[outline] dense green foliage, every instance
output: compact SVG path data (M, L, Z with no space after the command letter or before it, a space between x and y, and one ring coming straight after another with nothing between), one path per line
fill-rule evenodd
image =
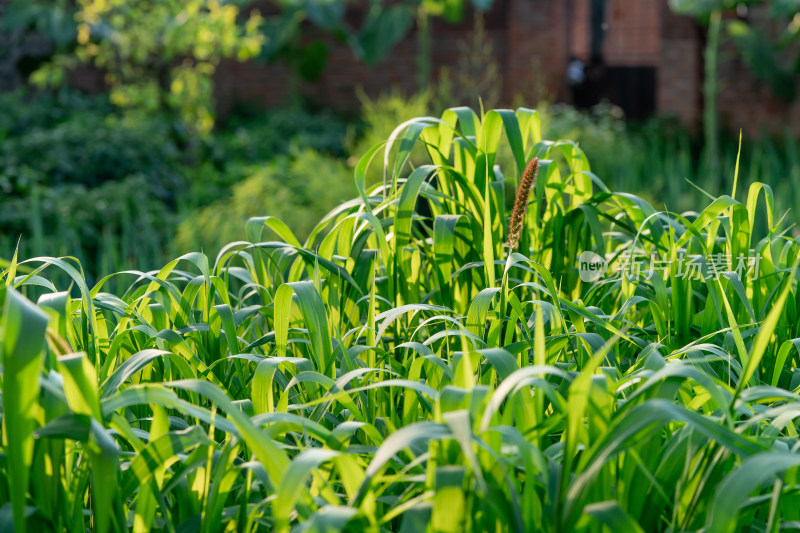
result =
M718 78L719 63L725 60L725 54L721 53L721 46L728 35L738 49L740 59L755 77L767 83L775 95L787 101L794 100L797 77L800 72L800 58L797 54L797 44L800 34L797 15L800 4L797 0L782 0L778 1L750 0L743 2L731 0L669 0L670 7L677 13L698 18L706 27L704 39L703 68L704 75L703 94L704 164L712 169L721 160L718 147L719 123L717 99L720 88L725 81ZM746 22L751 5L762 12L754 18L761 22L760 29ZM769 18L768 24L763 24Z
M700 137L691 134L676 119L658 118L639 124L626 123L617 107L599 105L589 113L582 113L568 106L556 105L543 112L543 130L549 138L568 138L576 141L592 162L592 167L611 188L628 191L642 196L659 208L681 212L694 210L712 194L732 188L737 159L740 163L739 181L745 186L758 182L768 183L775 191L776 213L800 209L800 197L794 184L800 179L800 152L795 138L788 131L781 135L758 135L747 131L741 145L741 158L736 157L740 150L739 133L723 133L719 148L721 159L710 163L703 157L704 146Z
M431 24L433 19L460 24L471 10L479 17L493 6L493 0L375 0L359 6L348 0L279 0L265 4L243 0L187 0L154 4L148 0L10 0L0 23L0 30L11 32L9 46L17 46L30 34L51 44L38 52L39 56L16 65L20 76L40 86L59 87L67 84L70 69L85 64L102 73L112 102L122 108L173 115L194 132L209 133L215 121L213 98L214 73L222 59L279 61L291 69L290 83L317 79L326 68L331 42L347 45L355 58L369 66L377 64L416 27L418 89L427 89L432 73ZM473 93L484 88L485 82L476 84ZM478 55L472 58L478 62L486 56ZM485 94L497 91L491 85Z
M170 131L168 123L132 119L112 114L110 105L101 98L87 98L71 92L27 95L21 92L3 95L0 99L0 136L4 137L0 150L0 246L3 257L10 257L20 236L24 236L20 246L21 252L27 255L53 254L78 256L94 272L132 263L135 257L154 257L155 261L145 263L149 269L163 261L162 251L170 240L169 228L175 224L174 207L186 189L185 171L187 154L168 140Z
M103 96L89 97L64 90L57 93L11 93L0 97L0 227L0 257L10 258L19 242L20 256L67 255L78 257L90 279L127 268L151 269L184 252L201 249L210 251L242 236L241 224L247 217L266 213L280 216L299 237L305 238L317 219L350 194L349 173L360 155L389 135L397 123L433 112L435 98L429 93L407 98L396 95L371 100L363 96L360 116L350 117L293 107L266 112L242 108L220 122L216 131L202 140L190 137L170 120L118 113ZM722 138L723 159L711 169L701 161L701 143L678 124L663 118L640 125L626 124L613 106L598 106L590 115L566 106L556 105L541 109L543 133L549 138L573 138L590 158L594 170L613 189L636 193L660 208L682 211L696 209L707 197L686 180L709 192L731 189L738 138ZM793 138L762 138L743 142L741 182L767 181L776 191L776 213L800 208L800 196L792 185L800 172L800 158ZM373 164L367 172L368 185L382 179L382 169ZM412 154L412 162L424 164L426 151L419 145ZM330 186L317 194L327 179Z
M67 91L56 93L11 93L0 96L0 238L0 257L10 258L21 236L20 255L70 255L80 259L90 277L134 266L147 269L163 264L176 247L175 237L180 220L197 216L193 213L230 195L231 187L298 150L314 149L320 153L342 157L349 124L334 115L293 109L258 114L258 121L231 117L215 135L201 140L187 135L169 120L117 113L103 97L88 97ZM205 238L217 248L222 242L222 232ZM305 218L317 220L320 209ZM321 211L326 211L336 202L332 202Z
M190 252L152 272L119 272L88 286L75 260L43 257L12 262L2 275L3 451L0 461L0 511L19 531L224 531L603 531L774 531L800 520L797 446L799 301L795 273L800 247L777 228L772 189L758 184L712 200L701 212L683 216L656 209L636 195L609 191L575 143L543 141L536 111L491 111L481 118L467 108L401 124L387 144L374 146L354 167L357 197L328 213L303 243L275 217L252 218L246 225L247 240L230 243L214 257ZM662 273L643 271L587 283L579 277L578 256L587 250L604 256L615 269L634 252L673 260ZM506 250L508 212L522 170L531 155L541 159L517 253ZM704 265L705 258L722 257L722 276L682 277L679 259L685 255ZM759 255L758 273L738 274L734 257ZM367 189L364 179L371 164L383 168L383 181ZM429 164L411 166L408 155L421 145ZM58 271L71 277L71 289L47 281ZM124 281L125 290L108 292L112 280Z
M750 0L743 2L732 0L669 0L671 8L677 13L693 16L705 23L709 23L715 12L719 13L736 10L738 17L727 17L724 22L726 33L738 49L741 59L755 77L767 83L774 94L787 101L792 101L795 97L797 76L800 72L796 45L800 37L800 29L796 17L800 8L800 2L793 0L770 1L764 0ZM750 21L749 13L751 9L761 11L754 19L763 23L764 19L770 20L769 31L764 27L759 28Z
M308 236L322 217L334 206L348 199L352 192L352 173L343 161L309 148L303 149L298 148L285 156L278 157L268 163L254 166L247 173L247 177L233 186L231 195L189 215L179 224L175 240L177 248L183 250L201 249L210 251L218 249L221 244L235 240L242 236L242 229L249 218L267 213L290 223L293 231L302 236Z
M60 19L75 25L61 50L30 75L30 81L41 86L63 86L70 69L82 63L100 70L109 89L110 101L123 108L134 108L141 112L157 112L177 116L188 128L201 132L209 132L214 125L213 92L213 75L218 64L225 58L249 59L258 55L265 39L260 30L262 19L256 10L245 16L241 15L237 4L218 0L189 0L156 3L140 0L78 0L74 4L55 0L33 1L15 1L10 4L5 27L24 27L33 25L57 44L52 25L42 29L37 23L47 11L61 14Z

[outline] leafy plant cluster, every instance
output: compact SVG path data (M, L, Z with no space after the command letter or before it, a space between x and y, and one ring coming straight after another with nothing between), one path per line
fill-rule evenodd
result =
M319 221L331 208L351 197L352 183L351 170L342 158L335 158L310 148L295 146L289 153L262 164L246 167L243 171L244 178L233 185L229 195L205 207L193 211L179 223L175 240L176 248L182 250L216 250L223 244L240 238L245 223L249 218L267 213L290 222L293 231L302 236L308 236Z
M74 255L82 261L91 277L136 265L150 269L165 261L173 247L177 225L196 210L229 196L231 187L271 161L287 157L293 146L341 155L349 126L341 119L329 114L311 114L298 108L258 115L258 124L233 118L218 134L202 139L185 134L171 120L139 114L119 114L103 97L87 97L66 90L55 93L13 93L0 97L0 134L6 138L0 147L0 247L5 258L11 256L21 235L20 252L29 255Z
M545 140L537 112L527 109L490 111L481 117L468 108L452 108L439 117L408 120L356 162L354 173L357 196L326 214L304 242L274 216L249 219L245 239L228 244L215 256L188 253L151 272L119 271L90 286L73 258L12 259L0 276L3 444L0 465L0 509L19 531L294 531L698 531L777 531L800 520L797 441L798 392L798 243L779 228L771 187L756 182L743 192L735 176L731 194L712 198L699 212L683 215L657 208L638 196L608 189L575 142ZM579 277L577 257L590 250L619 267L632 252L672 259L663 273L642 269L588 284ZM677 258L734 257L759 254L759 275L740 275L727 258L719 276L682 277ZM516 203L527 206L515 252L507 249L509 212L522 172L532 157L538 158L538 178ZM382 169L383 179L369 187L366 177L372 164ZM409 164L415 146L426 152L426 164ZM68 275L72 289L51 283L56 271ZM108 290L114 280L124 282L122 290Z
M738 49L741 58L754 76L768 84L774 93L781 98L788 101L794 100L796 91L796 79L800 72L800 59L797 54L797 44L800 37L800 26L796 17L800 9L800 3L796 0L780 0L776 1L752 0L741 2L729 0L670 0L670 6L675 12L696 17L703 23L710 26L709 32L725 30L726 35ZM748 20L751 9L760 12L759 20L769 22L766 27L758 27ZM723 21L719 15L726 10L735 10L738 16L730 17ZM714 29L715 23L721 27ZM716 62L716 51L713 55Z
M598 105L587 114L568 106L557 104L542 108L543 130L548 137L574 139L592 162L592 168L613 188L638 194L659 207L681 212L694 210L715 191L732 189L738 155L741 150L739 174L741 183L748 186L756 182L765 182L775 190L776 211L781 213L800 208L800 198L794 185L800 177L800 160L796 140L790 132L773 136L765 135L741 139L730 132L721 133L718 151L722 155L712 163L704 156L706 148L701 137L690 132L675 119L668 117L655 118L639 124L626 122L619 109L605 104Z
M798 0L780 0L776 1L750 0L742 2L729 0L669 0L670 8L677 13L696 17L705 27L705 48L703 56L703 123L704 137L703 154L705 166L713 170L720 159L717 99L720 86L725 82L718 77L719 64L724 58L721 51L725 36L729 37L738 50L741 59L755 77L768 84L774 94L788 102L794 101L797 77L800 73L800 57L797 52L800 35L800 21L797 17L800 7ZM761 16L762 28L748 22L750 7L766 16Z
M212 77L218 64L227 57L244 61L260 54L264 38L260 30L262 19L256 10L239 23L240 12L236 3L214 0L185 0L181 2L163 2L108 0L79 0L73 4L60 1L44 0L31 2L12 1L4 27L9 28L34 28L61 45L56 54L30 75L31 82L41 86L58 87L64 85L70 70L81 64L88 65L103 73L111 102L120 107L172 115L193 131L208 133L214 124ZM39 23L47 12L59 15L57 20L66 22L69 38L62 38L64 24L43 27Z
M69 74L78 66L87 66L102 75L111 102L120 108L171 117L191 132L203 135L212 131L215 119L213 96L215 71L225 59L279 61L287 65L294 74L289 83L295 83L298 76L307 80L317 79L326 67L329 45L333 42L347 45L357 59L369 66L377 64L401 41L409 36L416 22L418 85L420 91L427 89L432 73L431 20L441 19L448 23L460 23L470 8L479 15L491 8L492 0L433 0L375 1L362 5L345 0L281 0L260 5L246 0L192 0L158 3L147 0L12 0L4 10L0 30L13 36L11 46L21 45L15 41L32 35L52 45L39 52L40 57L27 59L35 65L15 65L33 85L56 88L68 85Z
M229 121L219 140L228 153L242 154L232 164L241 170L229 175L239 178L225 191L211 191L200 181L198 189L204 196L221 198L186 215L178 226L175 242L176 250L214 250L233 240L241 238L243 225L248 218L266 213L284 220L289 228L302 240L311 234L319 219L337 205L350 197L352 192L352 168L357 162L357 157L346 157L347 153L362 154L388 137L397 124L426 114L431 104L431 93L421 93L408 98L388 93L372 101L362 93L360 117L346 122L327 112L312 114L292 108L271 112L266 122L261 113ZM366 173L365 183L371 185L382 179L382 170L375 166ZM413 151L413 162L421 161L425 150L420 146Z
M23 234L22 252L76 255L88 264L114 268L138 255L142 257L158 256L168 238L168 227L175 222L173 212L186 182L182 171L185 166L185 156L175 143L163 141L169 137L168 123L149 120L133 120L109 113L110 107L103 99L83 97L69 91L54 95L16 93L4 96L0 102L5 120L2 129L6 137L0 147L0 193L2 197L0 212L1 245L7 258ZM122 258L113 258L114 254L124 254Z

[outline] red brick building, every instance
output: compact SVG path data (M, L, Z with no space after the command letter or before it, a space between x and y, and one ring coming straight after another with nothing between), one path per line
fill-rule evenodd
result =
M696 128L704 111L702 98L704 31L692 18L673 15L666 0L605 0L602 54L606 97L638 114L674 115ZM592 0L493 0L492 9L482 17L492 52L496 81L503 107L521 103L534 107L543 93L551 101L573 102L575 97L567 83L567 67L572 57L590 64L592 55L592 35L597 33L597 20L592 20ZM356 110L359 106L356 87L373 97L389 89L412 93L417 89L418 41L413 32L380 63L370 68L357 60L348 46L331 42L327 68L316 82L295 82L287 66L279 63L225 61L216 74L216 95L219 109L223 114L238 102L266 108L283 104L299 94L319 104L342 110ZM773 95L769 87L749 73L731 44L723 46L719 68L719 111L722 124L754 136L764 129L779 131L787 127L800 136L800 97L790 104ZM435 19L431 31L431 84L436 84L442 68L456 66L464 43L474 37L474 24L470 14L461 24L451 25ZM103 88L102 75L90 69L80 69L69 78L74 85L89 91ZM0 91L20 83L14 72L16 57L11 53L0 59ZM750 9L749 22L769 33L771 29L765 7ZM352 26L359 28L366 2L353 2L347 15ZM269 11L272 1L256 0L255 6ZM452 101L452 105L476 105L475 101ZM9 1L0 0L0 17ZM0 32L0 45L10 36Z
M690 125L697 125L702 113L702 62L704 31L693 19L672 14L665 0L605 0L602 57L609 78L611 99L623 105L632 98L643 98L643 106L658 114L675 115ZM543 86L550 99L569 102L572 98L566 77L566 70L571 57L590 63L592 31L591 0L495 0L491 11L483 16L498 71L504 106L521 100L534 106ZM280 105L297 91L319 104L347 110L358 108L357 86L373 97L390 88L410 93L416 89L417 40L413 33L392 50L388 58L371 69L357 61L349 48L343 45L332 45L326 68L320 79L312 83L292 84L287 67L279 64L225 62L218 71L217 93L220 110L224 112L235 102L245 102L265 107ZM777 130L795 123L800 116L800 103L789 104L772 95L768 87L750 75L731 48L719 67L720 79L719 109L723 124L755 134L762 128ZM461 25L448 25L436 20L432 32L432 84L440 68L456 65L459 55L459 43L472 38L474 22L468 17ZM453 102L453 105L466 104L475 106L474 102ZM753 17L758 24L759 12L754 9Z

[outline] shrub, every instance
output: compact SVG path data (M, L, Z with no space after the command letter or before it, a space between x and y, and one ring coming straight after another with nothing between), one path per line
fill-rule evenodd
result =
M51 127L33 129L18 137L7 139L0 147L0 180L4 195L23 196L30 185L51 186L82 184L87 187L94 187L109 181L119 180L133 174L142 174L148 177L150 186L162 200L174 203L177 191L185 183L180 171L182 154L170 141L163 128L151 122L134 122L102 117L94 114L76 114L68 120Z
M657 117L642 123L626 123L620 110L605 103L587 113L562 105L551 105L543 114L543 129L549 138L569 138L575 140L593 163L591 168L613 188L634 192L661 207L676 211L693 210L714 191L732 191L737 161L740 161L739 186L746 186L762 180L776 189L776 211L800 208L800 196L795 192L800 173L800 162L794 137L787 131L784 136L773 137L763 133L754 138L748 138L746 132L740 149L738 133L723 135L720 147L721 159L710 165L701 158L702 148L700 137L689 130L675 118Z
M125 265L135 264L150 269L165 259L164 250L170 241L179 196L187 187L185 160L188 154L174 144L167 124L105 114L108 110L104 102L72 95L44 97L42 102L28 106L25 95L18 94L5 99L1 105L21 109L5 127L8 136L0 146L0 192L2 199L0 210L0 254L10 258L21 235L20 253L41 255L75 255L84 261L92 275L105 269L113 270Z
M335 156L342 156L346 153L344 145L348 130L348 122L328 110L313 113L301 107L291 106L265 112L261 111L242 109L236 111L226 122L218 137L222 150L236 160L251 163L271 160L279 154L286 154L292 146L304 147Z
M67 120L78 113L106 114L111 111L111 107L102 96L91 97L71 90L63 90L56 92L27 92L22 89L18 90L0 93L0 139L21 135L30 130L50 128Z
M180 219L185 216L197 220L193 212L231 195L231 187L288 153L291 146L306 147L341 156L346 135L346 123L330 113L313 114L299 108L242 118L233 115L227 128L214 137L202 139L188 137L172 123L141 115L113 113L107 100L68 92L40 93L36 97L20 92L0 96L0 117L0 137L7 136L0 149L0 256L11 257L21 235L20 252L24 255L73 255L81 259L91 277L133 266L149 270L165 260L171 250ZM331 191L317 186L307 219L312 220L342 199ZM303 207L308 197L302 190L307 180L281 192L288 200L275 205ZM221 242L219 234L211 232L196 244ZM295 174L316 178L312 169L298 169ZM234 236L231 223L220 234ZM308 231L311 221L301 224L300 231ZM341 163L331 166L339 173ZM238 212L252 213L253 207Z
M352 174L342 160L327 156L309 148L294 148L290 154L264 164L251 167L248 177L232 186L231 197L216 202L193 213L179 224L176 240L176 249L183 251L198 249L209 251L218 249L224 243L245 238L244 224L248 218L263 215L275 216L286 222L299 238L306 238L321 217L352 194Z
M6 200L0 215L0 225L3 229L3 250L13 250L18 235L26 235L20 243L20 252L27 255L33 254L74 255L86 264L97 265L90 272L111 272L120 264L137 265L146 269L163 261L163 252L170 239L169 229L175 225L175 217L157 197L144 176L131 175L117 181L111 181L92 188L81 185L62 185L49 188L36 187L28 197Z

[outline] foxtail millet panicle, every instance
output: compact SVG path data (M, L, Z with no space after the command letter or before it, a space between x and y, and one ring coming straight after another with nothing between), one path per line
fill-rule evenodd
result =
M509 224L509 233L506 245L510 250L518 249L527 211L527 207L531 191L536 181L539 165L538 157L533 157L528 163L522 175L519 187L517 191L514 205Z

